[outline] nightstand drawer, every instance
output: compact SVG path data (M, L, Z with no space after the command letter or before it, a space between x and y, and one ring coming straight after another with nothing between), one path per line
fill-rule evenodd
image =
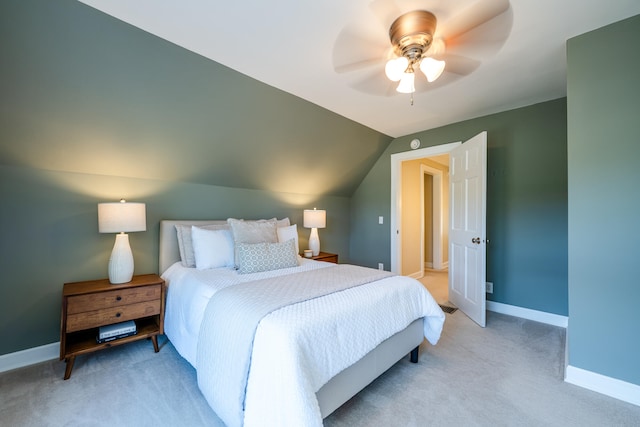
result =
M114 307L68 315L66 323L66 332L72 332L127 321L160 314L161 308L161 302L159 298L154 301L148 301L122 306Z
M334 263L338 264L338 254L329 253L325 252L319 252L319 254L317 255L312 257L311 259L319 261Z
M72 296L68 298L67 305L67 314L69 315L108 308L113 308L132 304L147 301L159 300L162 292L161 285L159 284L154 286L146 286L103 292Z

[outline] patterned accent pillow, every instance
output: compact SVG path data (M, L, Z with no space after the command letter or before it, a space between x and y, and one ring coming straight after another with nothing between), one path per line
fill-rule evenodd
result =
M261 272L293 267L298 266L298 256L295 249L295 241L292 239L282 243L257 243L253 244L241 243L236 246L236 262L239 274L244 274Z

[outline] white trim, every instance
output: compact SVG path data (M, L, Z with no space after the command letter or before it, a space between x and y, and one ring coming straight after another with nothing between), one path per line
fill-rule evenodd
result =
M59 358L60 350L60 342L55 342L53 343L44 345L2 355L0 355L0 372L4 372L15 369Z
M579 368L568 365L566 369L564 381L568 383L594 391L635 405L640 406L640 386Z
M499 313L518 317L543 323L564 328L567 328L568 324L568 317L541 311L515 306L487 300L486 305L487 310Z
M412 273L408 275L406 276L409 277L416 279L420 279L424 277L424 271L421 271L419 272Z
M453 142L415 150L397 153L391 155L391 202L390 229L391 240L390 263L390 271L399 274L400 272L400 262L402 258L400 241L401 219L401 171L401 163L406 160L411 160L439 155L448 153L456 147L462 144L462 142Z

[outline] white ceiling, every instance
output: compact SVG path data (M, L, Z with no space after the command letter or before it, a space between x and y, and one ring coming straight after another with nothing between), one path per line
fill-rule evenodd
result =
M468 119L561 97L566 95L566 39L640 13L640 0L479 0L276 0L272 1L256 0L79 0L84 3L160 37L270 85L309 101L390 136L397 137ZM417 90L412 107L409 95L396 93L393 85L384 78L385 56L389 54L388 28L398 14L417 9L429 10L439 18L436 34L445 34L473 6L498 5L506 1L507 10L457 39L458 46L449 45L447 51L462 56L476 67L463 75L447 72L436 82L429 85L423 75L416 75ZM456 68L452 61L447 67Z

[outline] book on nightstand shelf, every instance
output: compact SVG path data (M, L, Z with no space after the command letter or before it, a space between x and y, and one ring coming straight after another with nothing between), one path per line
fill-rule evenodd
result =
M131 321L123 322L115 324L103 326L99 327L99 332L96 338L97 343L102 343L134 335L137 333L136 323L132 320Z

